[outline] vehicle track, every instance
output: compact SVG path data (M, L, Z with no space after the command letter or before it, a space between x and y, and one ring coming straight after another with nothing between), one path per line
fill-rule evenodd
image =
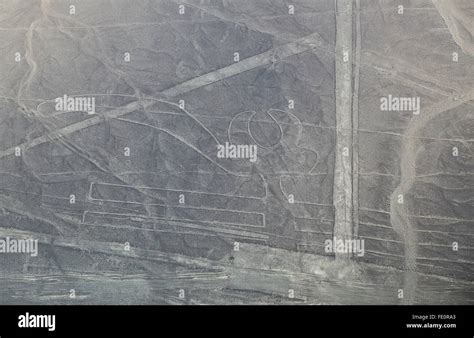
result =
M400 166L401 170L400 179L400 183L391 195L390 204L390 216L392 227L401 237L404 243L405 251L404 297L402 303L407 304L412 304L415 302L417 283L417 241L416 230L410 220L408 210L406 204L399 204L398 199L399 195L405 196L411 189L416 179L416 162L420 141L417 137L426 125L437 116L447 112L470 101L474 100L474 89L458 95L454 94L425 109L422 109L421 114L413 117L403 136L400 155ZM470 46L466 45L458 33L457 26L454 25L453 18L448 15L449 11L449 6L444 2L437 0L432 0L435 6L438 10L445 21L455 41L464 51L471 52Z
M398 204L398 195L406 195L413 186L416 179L416 165L417 151L420 145L420 140L416 137L428 123L440 114L445 113L474 99L474 89L459 96L451 96L421 111L420 115L414 116L405 132L402 142L400 157L401 176L399 186L395 189L391 196L390 203L390 217L393 229L401 236L404 243L405 249L405 266L406 272L404 290L404 303L413 304L416 290L416 267L417 245L416 232L409 218L406 204Z

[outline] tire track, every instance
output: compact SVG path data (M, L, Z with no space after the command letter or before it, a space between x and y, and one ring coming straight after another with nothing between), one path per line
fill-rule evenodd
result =
M390 203L390 217L393 229L400 235L404 243L405 249L405 261L404 296L403 303L410 304L414 303L417 281L416 268L417 246L416 231L410 221L406 204L398 204L398 195L404 195L411 190L416 179L416 165L417 151L421 142L416 136L432 119L441 114L447 112L468 102L474 99L474 89L459 96L451 96L421 111L420 115L415 115L412 119L404 135L402 142L402 146L400 155L401 179L399 186L395 189L391 196Z
M410 191L416 179L416 167L417 151L420 144L420 139L416 137L422 129L433 119L439 115L464 104L474 99L474 89L459 95L452 95L426 109L422 110L421 114L413 117L403 137L400 158L401 175L400 176L400 183L391 195L390 204L390 216L392 227L401 237L404 243L405 251L404 297L402 302L406 304L413 304L415 301L415 297L417 285L417 243L416 230L410 221L407 208L405 204L399 204L398 201L399 194L403 196ZM473 50L471 44L461 37L459 29L460 27L455 17L450 15L450 12L459 13L451 8L447 3L439 0L432 0L432 2L447 25L449 30L455 41L464 52L473 55Z
M471 42L474 31L474 25L471 18L464 14L462 9L458 8L454 5L454 1L436 0L432 0L433 3L440 15L444 20L453 39L457 45L461 48L463 52L474 57L474 44Z

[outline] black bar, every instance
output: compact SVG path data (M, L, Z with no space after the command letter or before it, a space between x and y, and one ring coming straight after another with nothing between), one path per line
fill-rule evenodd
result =
M463 306L0 306L0 337L62 337L77 336L92 337L100 335L122 337L166 337L181 336L186 333L196 336L218 333L220 337L230 336L253 337L260 333L265 338L271 335L283 336L284 332L289 332L293 338L303 334L310 337L391 337L474 337L473 307ZM27 312L31 321L31 315L55 315L54 331L47 328L19 328L19 318ZM414 324L423 326L418 328L406 326ZM427 327L434 324L445 327Z

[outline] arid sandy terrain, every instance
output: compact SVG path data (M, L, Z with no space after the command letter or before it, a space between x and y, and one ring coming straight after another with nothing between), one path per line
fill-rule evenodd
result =
M78 0L68 3L58 0L5 0L0 3L0 280L0 304L474 304L474 259L474 3L469 0L187 0Z

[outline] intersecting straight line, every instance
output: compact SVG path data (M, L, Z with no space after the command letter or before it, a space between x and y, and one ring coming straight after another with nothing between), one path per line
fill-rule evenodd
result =
M325 44L321 36L317 32L309 35L291 42L278 46L268 51L248 58L241 61L189 80L163 91L160 94L167 97L175 97L191 91L239 74L271 63L275 55L281 60L312 49ZM25 148L31 148L65 136L95 125L110 119L119 117L141 109L146 109L155 103L157 99L139 99L139 100L117 108L107 111L102 114L64 127L18 145L9 148L0 152L0 159L10 155L14 154L16 147Z

